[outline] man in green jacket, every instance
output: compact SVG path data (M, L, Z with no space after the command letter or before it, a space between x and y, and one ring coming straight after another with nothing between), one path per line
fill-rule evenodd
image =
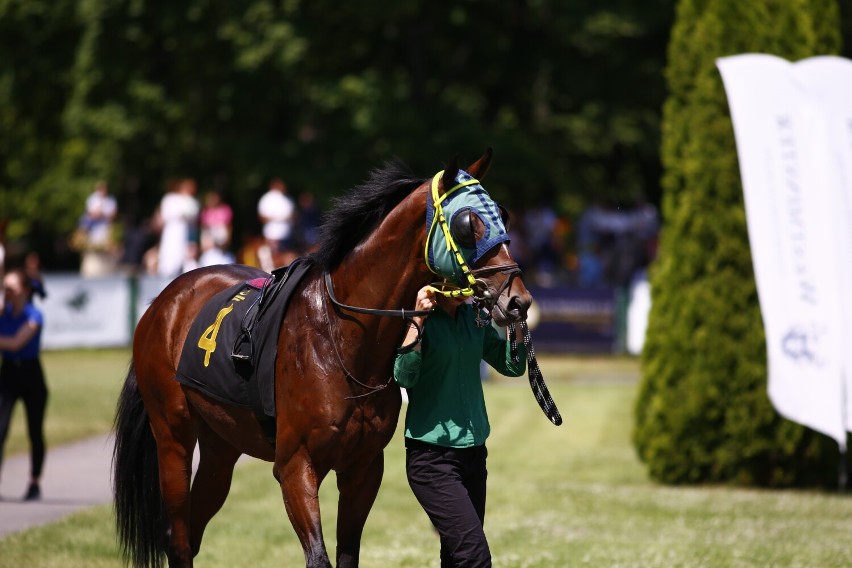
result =
M435 309L428 318L414 318L416 324L423 329L420 343L411 350L397 356L394 368L395 382L407 389L409 401L405 422L406 470L410 488L440 535L441 549L441 566L491 566L491 555L483 529L486 498L486 440L490 431L478 365L483 359L501 374L518 377L526 371L526 349L518 344L518 363L512 361L509 342L499 336L493 326L477 327L475 308L464 300L436 295L428 285L418 292L415 310ZM403 344L408 345L417 340L417 328L410 326Z

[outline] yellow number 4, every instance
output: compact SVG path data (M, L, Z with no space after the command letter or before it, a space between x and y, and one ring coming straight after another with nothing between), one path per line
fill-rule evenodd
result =
M208 368L211 355L216 350L216 338L223 320L225 316L233 310L234 305L232 303L230 306L223 308L219 311L215 321L212 325L207 328L199 339L198 343L198 347L205 351L204 366Z

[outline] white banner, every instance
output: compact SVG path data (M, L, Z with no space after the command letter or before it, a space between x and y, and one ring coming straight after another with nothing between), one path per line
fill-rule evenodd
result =
M45 322L42 334L42 345L44 349L87 347L125 346L129 344L131 335L131 324L129 315L130 293L127 278L122 276L88 279L75 275L56 275L46 274L44 280L47 297L44 301L36 299L36 304L43 313Z
M770 399L780 414L834 438L845 449L847 428L844 369L848 362L845 346L850 345L844 321L846 299L841 293L852 291L844 282L852 257L852 242L837 224L849 225L850 217L842 221L847 194L838 160L835 122L842 119L837 108L826 103L837 87L836 68L848 65L838 58L817 58L793 64L773 55L749 54L717 60L724 81L734 127L743 187L751 249L767 343ZM843 94L848 102L852 96L849 89Z
M648 316L651 306L651 288L646 277L634 281L631 285L627 314L626 348L629 354L636 355L641 354L643 348L647 328Z
M838 57L816 57L797 64L797 76L807 84L813 86L820 99L820 104L830 119L827 124L827 172L835 177L835 181L829 187L837 192L832 200L832 227L837 245L837 265L840 275L840 287L843 305L839 306L843 325L843 368L846 429L852 432L852 299L849 295L852 290L852 61Z

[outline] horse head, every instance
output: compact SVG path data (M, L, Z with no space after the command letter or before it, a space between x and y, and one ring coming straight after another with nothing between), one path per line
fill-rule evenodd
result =
M479 182L486 175L493 154L489 148L484 155L465 170L459 169L457 157L452 159L445 170L436 175L432 183L431 205L427 210L427 225L431 225L427 238L426 251L427 264L433 272L458 285L458 289L451 291L439 290L442 294L472 296L475 304L486 310L498 325L504 326L525 319L532 299L521 278L521 272L509 250L508 217L504 209L495 203Z

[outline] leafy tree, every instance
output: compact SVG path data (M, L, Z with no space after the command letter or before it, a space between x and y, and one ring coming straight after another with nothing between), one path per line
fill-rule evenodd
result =
M62 218L70 204L76 206L76 196L63 192L64 186L45 176L55 165L65 138L61 118L64 106L71 90L71 68L74 56L74 47L79 40L80 30L75 17L75 2L71 0L8 0L0 3L0 122L0 219L8 222L7 232L14 237L28 236L32 242L51 232L50 222L55 220L63 224L58 230L65 230L72 221ZM24 243L31 246L38 243Z
M636 410L635 446L653 478L668 483L724 482L770 485L834 481L837 448L825 437L778 417L766 396L766 349L747 236L746 220L731 123L721 78L715 66L716 58L740 53L769 52L794 61L821 53L837 53L840 43L836 1L830 0L680 0L672 34L666 75L671 92L664 109L662 161L665 169L663 207L666 224L661 239L658 260L652 275L653 304L642 359L642 380Z
M192 175L202 186L224 189L237 214L237 234L254 228L256 202L270 176L283 176L294 191L312 190L322 202L364 179L368 169L397 154L426 176L457 152L469 160L491 145L497 156L488 189L513 207L547 200L568 216L578 215L591 195L626 201L639 194L658 197L659 110L664 91L662 69L673 0L648 0L640 8L622 0L565 3L546 0L507 3L402 1L343 3L326 0L249 1L199 0L171 3L143 0L7 1L1 5L3 37L14 37L16 57L0 60L0 115L13 134L0 147L6 165L0 183L14 221L9 237L33 236L38 212L49 211L45 239L62 238L73 226L95 179L106 178L133 222L152 213L170 176ZM25 78L18 71L29 66L33 72Z

